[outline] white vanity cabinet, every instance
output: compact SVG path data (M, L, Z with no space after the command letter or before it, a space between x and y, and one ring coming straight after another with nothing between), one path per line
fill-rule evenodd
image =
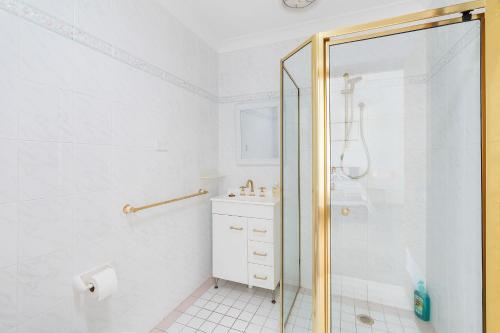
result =
M231 281L272 290L276 288L280 278L280 269L279 264L280 260L280 213L279 200L272 198L248 197L235 197L221 196L212 199L213 235L213 277Z
M247 283L248 272L246 260L241 260L247 257L247 223L246 218L234 216L213 214L213 269L214 275L229 280L241 283ZM223 258L223 260L216 260L216 258Z

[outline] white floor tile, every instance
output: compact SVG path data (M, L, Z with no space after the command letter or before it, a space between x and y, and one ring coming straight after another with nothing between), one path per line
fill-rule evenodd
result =
M177 318L176 322L181 324L185 325L194 317L190 315L184 313L178 318Z
M215 312L217 312L222 314L226 314L229 309L229 307L225 305L221 304L215 309Z
M213 311L218 307L218 303L212 301L208 301L204 306L204 308L208 310Z
M229 330L229 328L221 325L217 325L212 332L213 333L227 333Z
M232 317L228 316L224 316L220 322L218 323L221 325L228 327L232 327L236 319Z
M258 315L254 315L252 319L251 320L252 323L258 325L263 326L267 319L266 317Z
M196 330L190 327L186 327L180 332L183 333L195 333L196 331Z
M190 306L185 312L187 314L192 315L190 316L194 316L202 309L198 307L193 305L194 306Z
M242 311L239 309L234 308L230 308L227 312L226 315L236 318L238 318L239 315Z
M242 311L238 317L238 318L242 320L249 321L253 318L253 314L249 312L243 311Z
M199 330L206 333L211 333L217 325L217 324L214 323L209 321L205 321L200 327Z
M223 317L223 315L219 313L213 312L208 318L209 321L213 322L218 324Z
M204 319L207 319L212 313L213 312L206 309L202 309L196 314L196 318L197 317Z
M244 308L247 304L247 302L239 300L238 300L231 306L238 309L243 310Z
M240 331L244 331L248 325L248 323L249 322L238 319L239 320L236 320L232 327L233 328Z
M200 318L195 317L190 321L188 322L187 326L195 329L199 329L202 324L203 324L205 320Z
M247 326L245 332L252 333L259 333L262 327L262 326L251 323Z
M221 294L218 294L214 295L211 299L211 301L215 302L220 303L224 300L224 296L220 295Z
M244 309L244 311L251 312L251 313L255 313L258 309L258 305L253 304L249 303L249 305L248 303Z
M275 329L279 328L279 324L278 320L272 318L268 318L264 325L265 327Z
M230 307L236 302L236 300L231 298L226 298L220 303L226 305Z

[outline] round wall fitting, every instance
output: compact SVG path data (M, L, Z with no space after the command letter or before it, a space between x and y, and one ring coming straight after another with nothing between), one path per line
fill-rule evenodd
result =
M307 7L316 1L317 0L282 0L284 5L287 7L292 8L303 8Z
M348 216L350 213L350 208L346 207L342 207L341 210L341 214L344 216Z

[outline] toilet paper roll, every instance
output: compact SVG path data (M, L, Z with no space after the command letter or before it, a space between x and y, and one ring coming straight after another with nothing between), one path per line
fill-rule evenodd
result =
M108 267L97 273L91 276L91 282L94 287L92 294L98 301L100 301L110 296L117 291L117 277L115 272L113 268Z

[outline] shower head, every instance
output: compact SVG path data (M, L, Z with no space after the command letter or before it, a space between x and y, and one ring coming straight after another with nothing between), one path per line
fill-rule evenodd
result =
M362 80L362 77L360 76L357 77L349 78L348 81L349 84L354 85Z
M362 80L362 77L360 76L355 77L351 78L350 77L349 73L345 73L341 76L344 78L346 87L346 91L349 90L353 89L355 85L356 84Z

